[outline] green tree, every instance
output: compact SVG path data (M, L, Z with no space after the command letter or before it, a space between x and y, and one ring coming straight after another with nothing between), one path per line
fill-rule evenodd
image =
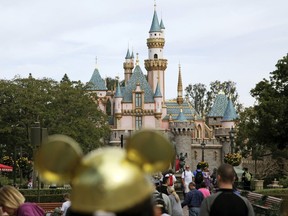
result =
M274 173L275 176L269 176L274 178L278 178L285 175L285 161L288 157L287 139L288 119L287 115L288 113L288 65L287 67L288 59L287 55L276 63L276 70L270 73L269 80L265 79L256 84L255 88L251 89L251 94L256 100L256 105L252 107L247 108L240 114L240 118L237 127L237 133L236 142L237 146L242 153L244 157L252 156L252 158L256 164L257 160L262 160L265 165L263 170L270 171L265 174ZM272 164L276 162L277 166L273 166L273 172L268 169L269 165L265 163L270 159ZM256 165L254 170L259 169Z
M288 54L278 61L276 65L276 70L270 73L269 80L264 79L257 84L255 88L251 90L251 95L256 99L257 103L254 108L256 113L257 123L257 138L258 142L274 150L276 146L280 149L285 149L288 145L288 123L287 125L288 119Z
M210 83L209 89L203 84L199 83L195 84L194 85L190 84L185 88L185 93L186 97L188 97L191 103L194 107L197 112L201 115L207 115L212 107L214 101L218 93L222 90L226 96L230 96L233 103L237 111L238 112L239 112L243 109L243 105L239 102L239 97L238 93L236 89L236 83L232 81L226 81L222 82L217 80L215 81Z
M106 122L106 116L98 108L96 96L87 90L87 86L78 81L70 81L66 74L60 82L49 79L35 79L31 76L28 78L16 78L12 80L0 80L0 90L2 94L0 96L0 139L1 149L4 145L8 156L14 152L14 146L19 147L23 147L23 152L28 153L30 158L32 157L32 148L29 137L30 129L35 121L39 121L42 127L47 127L49 134L58 133L62 133L70 136L80 143L85 152L87 152L102 145L101 140L109 135L109 128Z

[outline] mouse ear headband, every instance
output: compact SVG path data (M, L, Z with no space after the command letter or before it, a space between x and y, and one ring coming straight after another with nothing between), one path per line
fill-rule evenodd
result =
M72 209L79 212L90 213L99 210L114 212L120 212L142 202L150 196L153 190L151 182L147 175L148 174L161 171L168 169L175 156L174 148L167 138L157 132L149 130L142 130L132 135L127 141L125 150L114 147L107 147L95 150L84 156L80 147L73 139L64 135L54 135L49 137L47 141L40 147L35 156L35 166L43 180L56 183L71 182L72 188L71 197Z

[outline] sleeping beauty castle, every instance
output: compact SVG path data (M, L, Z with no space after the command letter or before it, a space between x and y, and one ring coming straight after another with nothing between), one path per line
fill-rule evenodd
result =
M196 167L196 164L203 159L203 151L205 154L205 159L211 168L216 167L222 163L224 155L231 151L231 142L229 134L230 130L234 127L237 116L235 109L230 99L220 92L217 96L213 106L209 113L206 117L201 117L189 102L183 96L183 90L180 64L174 80L178 79L178 84L175 90L175 99L166 99L165 94L165 75L168 62L164 55L165 39L165 27L162 18L159 22L155 5L152 21L147 40L148 57L144 62L144 66L139 65L138 54L135 56L128 48L123 64L125 82L124 86L120 86L119 82L112 90L108 90L105 83L100 74L98 68L95 69L90 80L91 86L91 91L97 93L99 108L109 116L109 123L112 130L110 140L111 145L121 145L126 143L120 140L130 135L137 130L147 128L152 128L161 132L170 139L175 147L177 155L181 154L186 155L186 161L192 168Z

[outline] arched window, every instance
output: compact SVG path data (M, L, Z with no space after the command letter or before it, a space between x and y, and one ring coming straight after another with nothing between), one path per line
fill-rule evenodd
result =
M154 59L158 59L158 55L156 54L154 54Z

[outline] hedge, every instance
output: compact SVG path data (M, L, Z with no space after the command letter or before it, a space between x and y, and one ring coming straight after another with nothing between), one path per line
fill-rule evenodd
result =
M38 190L36 189L20 189L19 191L23 194L26 199L26 202L64 202L63 194L66 193L70 193L71 191L71 189L62 189L58 188L60 189L40 189L39 192L39 201L38 200Z

